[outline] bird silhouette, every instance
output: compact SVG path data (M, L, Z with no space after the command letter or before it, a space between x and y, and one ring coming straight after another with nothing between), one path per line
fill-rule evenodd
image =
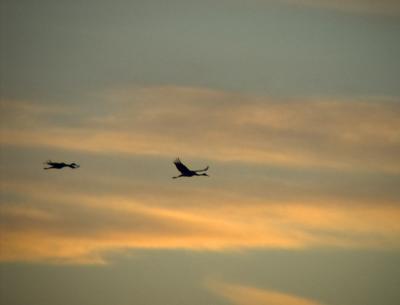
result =
M181 173L181 175L172 177L174 179L181 177L203 176L210 176L206 173L200 174L197 173L206 171L210 168L209 167L208 165L205 169L197 170L191 170L182 163L178 157L174 162L174 163L176 167Z
M62 162L54 162L50 160L48 161L47 161L43 164L50 166L44 168L45 170L50 169L61 169L65 167L69 167L73 169L79 168L81 166L75 163L71 163L69 164Z

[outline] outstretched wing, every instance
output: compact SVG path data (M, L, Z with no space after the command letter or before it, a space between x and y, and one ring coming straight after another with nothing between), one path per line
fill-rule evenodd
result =
M183 175L188 174L192 173L191 172L180 160L178 157L174 162L174 163L176 167Z
M50 160L49 160L45 162L44 161L44 165L55 166L61 164L58 162L54 162Z
M199 170L193 170L196 172L203 172L208 170L209 168L209 166L206 167L206 168Z

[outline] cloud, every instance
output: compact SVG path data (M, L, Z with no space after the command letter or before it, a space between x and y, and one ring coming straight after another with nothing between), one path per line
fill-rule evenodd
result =
M193 158L204 158L222 161L236 161L295 167L319 167L346 170L363 170L399 172L400 124L397 118L400 113L400 102L395 99L360 99L348 100L306 99L292 100L274 99L199 88L171 87L126 88L99 94L104 102L96 108L105 108L109 111L89 114L86 110L71 108L69 112L61 110L55 120L48 116L32 115L28 121L12 120L12 114L2 129L1 144L11 146L44 146L70 150L98 153L120 153L134 155L174 156L178 155Z
M239 284L235 284L212 281L208 281L207 285L212 291L228 300L233 304L240 305L321 305L322 303L306 298L271 290L267 290Z
M396 180L400 170L400 124L399 119L400 105L398 99L278 99L197 88L168 86L164 87L122 88L97 93L79 106L56 107L24 101L2 102L1 143L3 150L1 185L0 226L2 231L0 261L45 261L83 263L105 263L109 252L140 248L208 250L219 251L258 248L305 249L324 247L398 249L400 237L400 213ZM184 180L171 182L174 171L171 161L177 155L195 162L211 164L214 171L210 180ZM43 172L39 166L51 153L87 161L79 171Z
M65 263L106 263L108 253L130 249L183 249L207 251L228 251L258 248L287 249L307 249L319 247L398 249L400 237L400 207L393 205L370 206L348 205L322 202L311 204L307 202L287 202L265 203L261 200L251 200L244 196L230 197L220 193L216 202L212 195L203 205L196 204L191 197L202 197L196 191L191 194L179 193L186 205L171 205L167 197L160 193L156 201L129 196L105 194L97 195L81 192L70 193L56 185L44 192L41 185L33 183L26 185L22 184L2 183L3 193L11 194L10 198L18 198L17 194L24 194L21 198L2 203L0 207L0 225L2 232L0 260L7 261L41 261Z

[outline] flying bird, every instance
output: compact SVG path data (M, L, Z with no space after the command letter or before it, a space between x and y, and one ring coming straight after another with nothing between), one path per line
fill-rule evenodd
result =
M50 169L61 169L65 167L69 167L73 169L79 168L81 166L75 163L71 163L69 164L62 162L54 162L50 160L46 162L43 164L50 166L44 168L45 170Z
M182 163L178 157L174 162L174 163L176 167L181 173L181 175L172 177L174 179L181 177L203 176L210 176L206 173L200 174L197 173L206 171L210 168L209 167L208 165L205 169L197 170L191 170Z

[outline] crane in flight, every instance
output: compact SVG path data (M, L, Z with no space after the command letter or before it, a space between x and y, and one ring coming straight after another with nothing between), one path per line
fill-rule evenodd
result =
M174 162L175 165L179 172L181 172L181 175L172 177L174 179L181 177L203 176L210 176L206 173L198 174L200 172L204 172L208 170L209 169L209 165L205 168L200 170L191 170L182 163L178 157Z
M50 160L43 163L48 166L50 166L44 168L45 170L50 169L61 169L65 167L70 167L71 169L75 169L80 167L81 166L75 163L71 163L69 164L62 162L54 162Z

